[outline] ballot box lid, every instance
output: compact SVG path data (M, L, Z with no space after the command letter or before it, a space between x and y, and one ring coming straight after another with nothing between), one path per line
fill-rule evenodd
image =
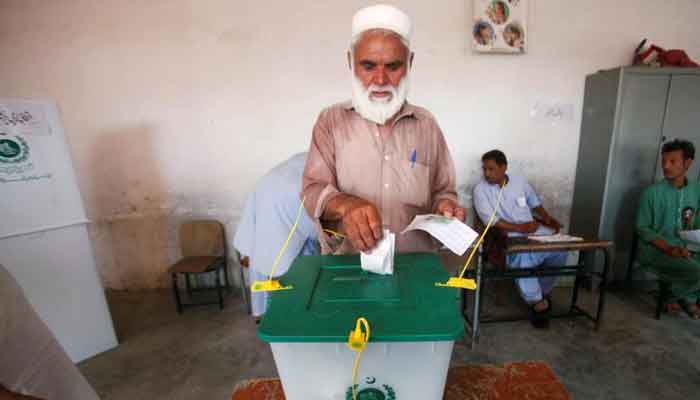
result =
M345 342L359 317L363 317L369 322L371 331L370 342L453 341L464 333L464 324L458 309L458 289L435 286L439 282L445 282L449 277L436 254L428 253L396 254L393 275L380 275L363 271L360 266L360 255L326 256L303 256L296 259L288 272L279 279L283 285L291 285L293 289L270 292L268 308L258 330L259 337L266 342Z

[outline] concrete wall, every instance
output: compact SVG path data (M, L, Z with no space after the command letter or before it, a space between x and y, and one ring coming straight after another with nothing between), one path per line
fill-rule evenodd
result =
M352 13L370 1L311 1L193 0L96 2L87 0L0 0L0 97L49 97L58 100L89 217L94 221L91 232L102 280L107 287L134 289L167 285L165 269L178 255L176 226L185 218L205 216L223 220L232 235L244 200L257 178L277 162L307 147L313 122L322 107L349 97L350 89L345 56ZM514 169L525 169L546 203L564 222L568 221L576 161L584 79L586 74L628 63L636 44L645 36L668 48L685 48L693 58L700 58L700 26L696 21L698 2L691 0L658 1L654 0L583 1L533 0L530 5L528 53L524 56L474 55L468 44L471 0L423 1L393 1L413 17L416 25L414 47L416 54L411 101L429 108L440 122L456 162L460 184L467 189L479 179L479 154L497 146L507 153ZM555 124L532 117L533 105L554 102L572 105L573 119Z

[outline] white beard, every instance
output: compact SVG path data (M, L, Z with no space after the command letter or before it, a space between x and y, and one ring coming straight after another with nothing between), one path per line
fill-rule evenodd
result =
M355 110L364 118L380 125L383 125L388 120L397 114L406 100L410 84L410 72L407 72L400 82L398 88L389 85L381 86L372 85L368 88L365 87L352 70L352 104ZM387 91L392 93L389 100L377 100L370 98L370 93L374 91Z

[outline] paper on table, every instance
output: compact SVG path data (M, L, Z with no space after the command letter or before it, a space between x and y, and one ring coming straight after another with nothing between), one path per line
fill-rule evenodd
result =
M521 237L544 236L549 236L554 234L554 229L548 227L543 225L539 225L539 226L535 232L529 234L517 232L509 232L506 234L510 237Z
M687 231L679 231L680 238L689 243L686 244L687 249L691 251L696 252L700 251L700 230L691 230Z
M549 243L562 242L583 241L582 237L573 236L565 234L555 234L547 236L537 235L532 235L528 236L529 239L540 242Z
M449 249L457 255L463 255L471 244L479 235L468 226L457 219L442 216L434 214L426 214L424 215L417 215L413 220L401 233L413 230L421 230L425 231L445 245Z
M529 235L530 236L549 236L554 234L555 233L554 229L544 225L539 225L539 226L535 232Z

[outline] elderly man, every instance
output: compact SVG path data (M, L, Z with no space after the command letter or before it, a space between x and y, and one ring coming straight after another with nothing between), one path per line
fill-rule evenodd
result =
M286 239L295 219L300 203L299 195L303 170L307 155L306 153L299 153L271 169L256 185L255 191L248 197L243 214L234 238L233 245L242 255L241 264L245 267L249 267L249 286L253 281L267 280L278 251ZM318 254L318 243L314 225L306 213L302 212L298 226L288 245L287 250L282 256L276 271L276 277L284 274L298 255L311 255ZM253 292L251 296L251 313L257 321L266 311L268 292Z
M355 14L352 25L352 37L348 58L352 81L352 101L334 105L322 111L315 125L303 181L303 193L307 210L317 224L323 253L339 254L371 250L382 237L383 227L395 232L401 232L416 215L434 212L464 220L464 211L457 203L454 166L442 132L432 115L426 110L406 102L413 54L410 49L412 24L408 16L396 8L383 4L362 9ZM399 252L435 250L435 244L426 233L413 231L397 237L396 248ZM340 239L324 234L323 227L341 231L345 237Z
M642 265L653 272L662 280L670 283L672 295L667 301L666 310L673 313L679 312L683 306L688 315L694 319L700 319L700 257L697 252L692 253L687 249L689 243L680 238L679 232L685 230L694 230L700 228L698 221L698 211L700 207L700 184L687 179L687 174L695 156L695 149L693 143L683 140L673 140L662 145L662 168L665 179L645 189L641 195L636 224L636 230L640 240L639 251L639 260Z
M500 190L503 190L493 226L505 232L510 236L520 236L532 234L547 234L561 229L560 223L547 212L532 187L525 178L514 174L507 174L507 160L505 154L499 150L492 150L482 155L482 166L484 177L474 189L474 203L477 214L482 221L488 221L497 206ZM539 278L521 278L516 281L522 298L531 308L531 322L535 328L547 328L548 322L545 313L551 309L551 299L549 295L556 281L555 277L541 277ZM515 269L526 269L540 266L559 267L566 264L567 252L538 252L536 253L521 253L509 255L507 261L509 267Z

